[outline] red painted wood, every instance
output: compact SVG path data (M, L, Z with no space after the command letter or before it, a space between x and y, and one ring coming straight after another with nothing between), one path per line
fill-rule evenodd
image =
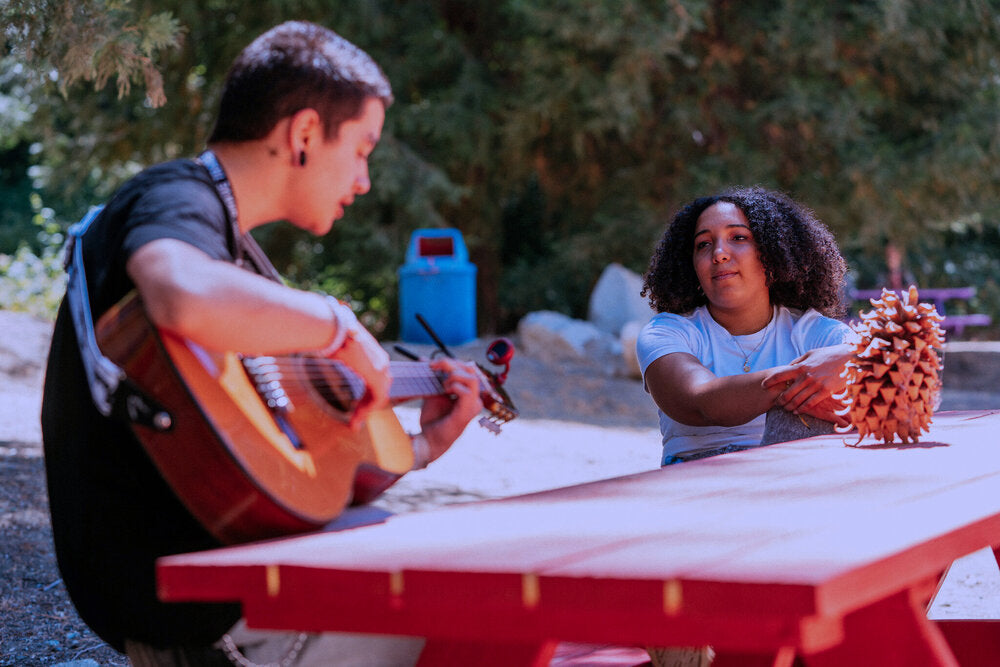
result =
M712 667L793 667L796 658L794 649L790 647L784 647L771 654L750 654L717 652L712 662Z
M845 617L845 641L832 649L803 658L807 667L842 667L848 665L877 665L881 667L958 667L959 664L938 627L926 618L925 609L926 599L922 596L914 596L911 591L901 591Z
M946 639L959 663L964 667L995 667L1000 661L1000 620L936 620L936 625Z
M467 641L532 646L554 639L628 646L712 644L724 659L741 654L772 662L782 647L825 666L839 655L862 661L838 664L953 664L942 634L922 616L938 576L955 559L986 546L1000 546L1000 418L1000 411L938 414L923 442L913 445L846 447L842 436L825 436L707 459L631 476L497 501L481 502L391 518L379 525L162 559L159 570L162 597L173 600L242 600L249 623L263 627L309 630L333 629L428 636L449 644ZM872 649L883 663L866 661L867 650L889 636L913 642L913 650Z
M534 644L518 644L490 642L434 641L429 640L421 655L417 667L468 667L473 664L479 667L508 667L512 665L523 665L527 667L543 667L549 665L556 650L557 642L551 641Z

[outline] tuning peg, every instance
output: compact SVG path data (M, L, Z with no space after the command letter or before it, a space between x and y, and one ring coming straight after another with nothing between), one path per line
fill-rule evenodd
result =
M506 338L498 338L489 345L486 352L486 357L489 362L495 365L504 366L503 372L495 376L500 385L504 382L509 371L510 362L514 355L515 349L512 341Z
M486 352L486 356L489 361L496 365L502 365L509 364L515 352L514 344L507 338L498 338L491 343Z

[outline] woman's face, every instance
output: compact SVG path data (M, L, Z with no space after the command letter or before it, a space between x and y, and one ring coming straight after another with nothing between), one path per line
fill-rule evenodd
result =
M759 258L758 247L743 212L734 204L727 202L718 202L705 210L697 220L694 237L693 260L695 271L705 295L712 306L729 309L759 304L762 299L769 304L769 295L765 268Z

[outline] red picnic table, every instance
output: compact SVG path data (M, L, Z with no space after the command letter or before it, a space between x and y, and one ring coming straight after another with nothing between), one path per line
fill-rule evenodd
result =
M1000 543L1000 411L940 412L920 443L847 447L843 435L820 436L676 465L635 475L498 500L482 501L392 517L380 524L163 558L158 565L161 598L173 601L240 601L252 627L306 631L329 630L427 636L420 665L546 665L561 641L627 646L714 646L717 665L907 665L1000 665L1000 623L992 621L929 621L925 612L944 572L955 559Z

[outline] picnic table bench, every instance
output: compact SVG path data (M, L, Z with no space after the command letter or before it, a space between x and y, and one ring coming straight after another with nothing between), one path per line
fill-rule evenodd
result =
M379 524L163 558L158 562L159 594L167 601L241 601L248 624L260 628L405 634L428 637L420 665L547 665L560 642L604 643L622 647L712 645L718 653L714 665L831 666L1000 665L1000 621L928 621L926 610L944 573L953 561L982 548L1000 546L1000 411L940 412L920 443L850 447L842 434L822 435L567 488L395 516Z
M941 326L947 332L954 332L955 337L961 338L966 326L988 326L992 323L992 319L989 315L976 313L966 314L953 314L949 315L946 311L946 302L953 300L960 301L968 301L976 296L976 288L971 286L965 287L931 288L918 288L920 300L926 302L933 302L938 313L945 318ZM877 289L853 289L849 291L850 298L855 301L866 301L881 298L882 288Z

